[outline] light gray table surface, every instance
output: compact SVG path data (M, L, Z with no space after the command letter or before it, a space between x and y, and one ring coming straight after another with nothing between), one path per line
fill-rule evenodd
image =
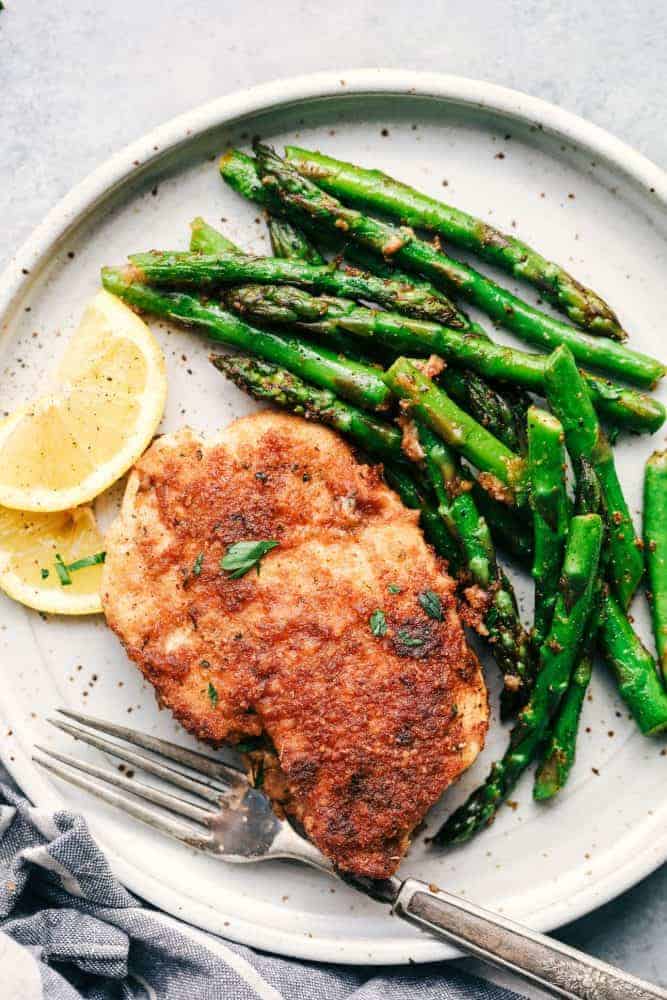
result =
M324 69L384 66L447 72L502 84L557 103L610 130L661 165L667 164L665 101L667 94L667 5L649 0L608 0L604 5L583 0L420 0L340 0L326 5L293 0L114 0L107 4L72 0L46 5L43 0L6 0L0 15L0 209L0 267L58 199L113 152L174 115L213 98L257 82ZM651 980L667 984L667 866L613 902L560 932L566 941Z

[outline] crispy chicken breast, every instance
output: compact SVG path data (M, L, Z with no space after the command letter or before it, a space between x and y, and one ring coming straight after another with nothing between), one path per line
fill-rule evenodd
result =
M214 438L203 439L188 429L157 439L132 471L120 515L109 532L102 598L107 620L164 704L190 732L212 744L266 734L275 747L288 791L287 804L314 843L343 870L381 878L396 871L412 831L446 787L472 763L483 745L488 721L487 695L478 660L468 646L456 607L453 582L417 527L417 513L407 509L382 481L379 468L359 463L350 448L330 430L287 415L264 411L237 421ZM233 579L219 562L232 544L250 539L278 542L247 574Z

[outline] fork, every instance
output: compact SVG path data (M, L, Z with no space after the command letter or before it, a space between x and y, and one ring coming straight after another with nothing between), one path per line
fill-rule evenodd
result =
M376 901L389 904L396 915L486 962L514 972L555 996L578 1000L667 1000L666 991L455 895L412 878L366 879L339 872L314 846L274 812L266 794L251 785L243 770L210 756L117 724L60 708L57 717L47 720L60 730L160 780L165 787L146 784L128 773L84 761L51 748L35 747L34 761L57 777L91 793L130 816L184 844L228 863L246 863L285 858L301 861L346 882Z

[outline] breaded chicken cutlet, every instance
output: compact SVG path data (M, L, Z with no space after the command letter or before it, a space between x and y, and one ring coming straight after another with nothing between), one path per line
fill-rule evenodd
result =
M212 744L266 734L274 744L289 791L287 809L297 816L308 836L340 869L364 876L385 877L397 870L411 833L443 791L474 761L483 744L488 722L487 694L478 660L467 644L456 607L454 584L418 529L417 518L382 481L379 468L359 463L346 443L329 430L296 417L266 411L238 420L215 437L204 439L188 429L159 438L138 463L130 476L121 513L109 532L102 599L107 620L164 704L191 733ZM231 545L246 540L278 542L247 574L234 579L220 564Z

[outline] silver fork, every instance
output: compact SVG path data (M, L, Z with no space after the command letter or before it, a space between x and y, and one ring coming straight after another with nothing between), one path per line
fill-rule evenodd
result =
M47 720L63 732L163 781L165 788L147 784L127 773L84 761L53 749L35 747L34 761L63 780L81 788L179 842L227 862L244 863L284 858L301 861L347 882L375 900L390 904L396 915L485 961L518 974L555 996L579 1000L667 1000L667 992L497 914L487 911L464 899L411 878L374 880L353 877L336 872L333 865L286 821L277 818L267 797L251 785L243 771L208 755L121 726L60 708L58 717Z

